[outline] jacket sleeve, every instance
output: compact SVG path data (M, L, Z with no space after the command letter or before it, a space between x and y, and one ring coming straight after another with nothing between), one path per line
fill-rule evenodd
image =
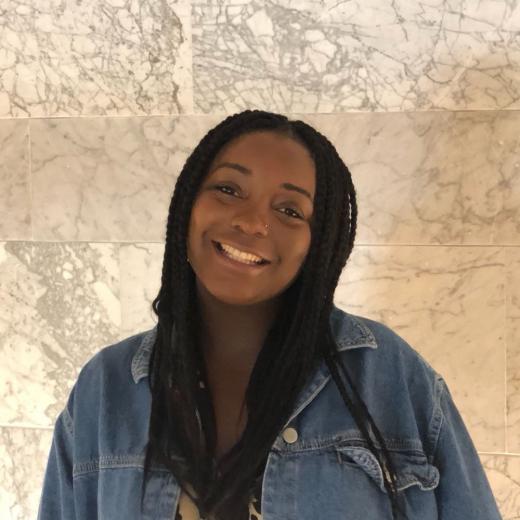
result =
M45 473L37 520L74 520L75 514L73 488L73 422L67 406L57 418L54 429L53 437ZM69 405L71 400L69 397Z
M440 427L433 462L438 469L440 474L439 484L435 490L438 512L438 519L443 520L460 520L464 519L481 520L503 520L500 513L478 454L461 416L455 405L451 394L444 380L440 378L441 389L440 394Z

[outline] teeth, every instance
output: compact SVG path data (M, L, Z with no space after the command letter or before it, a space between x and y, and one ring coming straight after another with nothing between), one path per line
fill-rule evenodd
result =
M222 249L231 257L236 260L241 261L248 263L254 263L256 264L263 259L255 255L243 252L225 244L221 244Z

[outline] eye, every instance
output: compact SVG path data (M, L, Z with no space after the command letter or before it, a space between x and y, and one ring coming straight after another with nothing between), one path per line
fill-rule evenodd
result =
M219 190L220 192L229 195L233 195L223 190L226 189L236 193L236 190L230 186L228 185L215 185L214 188L215 190Z
M282 209L284 210L288 210L293 213L291 214L293 215L288 215L286 212L285 215L289 216L292 218L304 219L302 218L304 217L297 212L291 208L287 207Z
M236 196L232 193L238 193L237 190L229 185L224 184L221 184L213 186L213 190L217 190L227 195ZM284 207L286 208L282 208L282 213L287 216L291 218L302 219L305 217L293 209L289 207ZM287 213L286 210L290 212L292 213ZM229 192L224 190L229 190Z

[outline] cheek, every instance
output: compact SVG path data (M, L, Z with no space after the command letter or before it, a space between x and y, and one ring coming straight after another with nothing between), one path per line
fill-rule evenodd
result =
M218 223L221 219L218 206L211 202L207 197L202 196L195 200L191 212L187 236L188 238L188 248L195 253L203 246L203 242L219 227Z
M304 262L308 254L310 246L310 230L306 230L296 239L291 243L290 248L288 255L294 263L299 264ZM286 243L281 246L287 249L288 244Z
M308 254L309 250L309 244L307 244L307 246L300 254L298 260L302 264L305 260Z
M310 249L311 239L311 231L310 226L307 230L305 238L305 245L301 260L303 262L306 258L308 254Z
M194 203L190 217L188 231L187 235L190 249L195 245L196 241L200 239L200 235L204 224L204 210L200 208L200 204Z
M200 230L210 222L211 216L214 212L210 206L206 203L202 197L195 200L192 209L190 217L189 231L194 234L196 231Z
M195 227L201 228L211 226L216 221L218 221L221 210L220 205L213 200L206 194L201 194L194 202L191 213L190 222L193 221Z

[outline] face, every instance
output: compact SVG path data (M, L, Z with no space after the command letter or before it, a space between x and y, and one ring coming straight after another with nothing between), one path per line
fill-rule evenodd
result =
M280 295L296 278L309 250L311 237L311 223L315 190L315 165L306 148L295 140L272 132L256 132L241 136L227 144L215 157L195 199L190 218L187 248L191 266L195 273L199 290L205 291L222 302L233 305L250 305L267 301ZM260 265L248 263L254 259L243 252L260 257L269 262Z

